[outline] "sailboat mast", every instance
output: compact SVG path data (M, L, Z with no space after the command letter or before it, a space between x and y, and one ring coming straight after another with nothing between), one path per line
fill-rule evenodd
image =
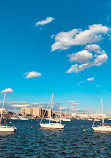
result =
M51 111L53 107L53 94L52 92L51 104ZM51 117L50 115L49 123L50 123Z
M101 97L101 101L102 111L102 127L104 125L104 121L103 112L103 104L102 99Z
M0 122L2 120L3 114L3 110L5 99L5 97L6 93L4 93L3 103L1 111L1 118Z
M51 105L51 110L53 107L53 95L52 93Z
M66 106L65 108L65 119L66 117Z
M60 108L60 124L61 122L61 106Z

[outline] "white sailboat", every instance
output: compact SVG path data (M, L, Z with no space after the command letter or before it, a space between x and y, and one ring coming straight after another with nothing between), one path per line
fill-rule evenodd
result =
M65 117L61 119L63 120L62 121L66 122L70 122L72 120L68 118L66 118L66 107L65 108Z
M0 127L0 132L14 132L18 129L14 126L2 125L1 120L2 122L3 112L4 105L6 93L10 93L10 89L11 90L9 87L8 89L6 89L0 92L3 93L4 93L3 105L2 106L1 114ZM13 92L12 90L11 92ZM9 90L9 91L8 92L8 90Z
M64 126L66 125L61 124L61 111L60 114L60 118L59 122L53 122L51 124L52 119L51 121L52 118L50 116L49 123L44 123L40 122L40 126L43 128L54 129L64 129ZM52 109L53 99L53 95L52 93L51 105L51 109ZM52 120L54 121L54 119Z
M14 120L18 120L19 118L15 116L13 116L9 119Z
M107 126L110 125L111 125L111 123L104 123L103 110L103 104L102 99L101 97L101 101L102 111L102 125L100 126L94 126L95 120L92 126L92 128L94 131L101 132L111 132L111 126Z
M94 121L96 122L97 121L102 121L99 119L95 119Z
M22 120L30 120L28 118L23 116L19 116L19 119Z
M72 120L68 118L62 118L62 121L69 122Z

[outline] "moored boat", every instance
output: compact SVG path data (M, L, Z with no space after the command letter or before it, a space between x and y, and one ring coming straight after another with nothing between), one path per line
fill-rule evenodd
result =
M103 106L102 97L101 99L102 113L102 125L96 126L94 125L95 121L94 122L92 126L93 131L100 132L111 132L111 126L108 125L111 125L111 123L104 123L103 110Z
M66 126L60 123L40 123L40 125L42 128L46 128L59 129L64 129L64 126Z
M18 129L14 126L9 126L1 125L0 128L0 132L16 132L17 130Z
M3 105L2 106L1 114L0 127L0 132L13 132L17 131L17 128L14 126L10 126L6 124L2 125L1 121L2 123L3 111L5 99L6 94L8 93L12 93L13 91L13 90L9 88L7 89L6 89L0 92L3 93L4 93ZM6 119L4 122L6 123Z
M44 123L40 122L40 126L43 128L52 129L64 129L64 126L66 125L61 124L61 109L60 112L60 118L59 122L57 121L51 123L52 119L53 121L55 120L50 117L49 119L49 123ZM52 110L53 99L53 95L52 93L51 104L51 108ZM41 121L42 121L42 120L41 119Z
M65 122L66 120L66 122L70 122L72 120L68 118L62 118L61 120Z

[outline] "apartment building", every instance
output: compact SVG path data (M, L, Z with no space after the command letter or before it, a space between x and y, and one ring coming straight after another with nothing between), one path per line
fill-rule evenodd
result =
M27 116L25 115L29 115L28 114L33 116L36 117L44 117L48 118L52 116L52 109L48 109L36 107L32 107L30 108L21 108L21 114Z

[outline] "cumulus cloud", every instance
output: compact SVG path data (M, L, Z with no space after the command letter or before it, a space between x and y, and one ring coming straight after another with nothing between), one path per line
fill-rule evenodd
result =
M68 57L70 57L70 61L72 62L83 63L89 61L92 57L93 56L91 52L90 54L87 50L83 50L81 51L80 51L76 53L68 54Z
M15 92L10 88L6 88L6 89L1 91L1 93L10 93Z
M93 66L94 65L93 62L89 62L89 63L82 64L80 65L76 64L71 66L71 68L67 71L65 72L68 73L80 73L78 72L83 71L87 68L89 68Z
M96 44L91 44L93 45L88 45L84 48L87 49L90 53L90 51L101 50L101 47L100 46Z
M88 78L87 81L94 81L94 77L90 77L92 78Z
M89 25L88 30L81 31L83 30L79 29L74 29L68 32L62 32L58 33L55 37L55 42L51 47L52 51L58 50L59 49L63 50L68 49L72 46L77 45L84 45L93 43L99 41L103 39L103 35L107 34L110 29L106 26L104 26L101 24L94 24L90 26Z
M40 77L41 75L41 73L33 71L31 72L23 74L27 76L24 78L31 78Z
M51 47L53 52L54 51L58 49L65 50L69 48L71 48L69 47L73 45L73 40L76 35L76 34L80 32L80 29L74 29L68 32L62 32L58 33L55 37L55 42Z
M84 50L74 54L75 53L67 55L70 57L70 61L73 62L82 63L84 64L76 64L72 65L68 71L65 72L68 73L78 73L85 70L85 69L90 68L94 66L100 66L105 63L107 62L108 57L105 51L101 49L100 51L99 49L92 52L94 53L91 53L90 51L90 53L86 50Z
M103 53L105 54L98 55L96 59L95 60L95 65L98 66L99 66L106 62L108 58L107 54Z
M100 46L96 44L90 44L92 45L88 45L83 49L86 49L90 52L95 52L97 54L103 54L107 53L103 50L102 50Z
M48 17L44 20L43 20L36 22L36 26L41 25L45 25L52 22L54 20L56 20L52 17Z

